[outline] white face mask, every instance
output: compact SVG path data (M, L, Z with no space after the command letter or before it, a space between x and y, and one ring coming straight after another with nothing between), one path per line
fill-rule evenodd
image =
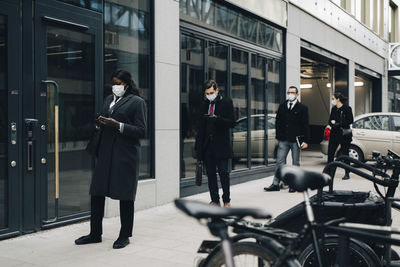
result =
M215 94L210 95L206 95L206 97L210 102L215 100L215 99L217 96L217 94L213 93Z
M294 101L296 98L295 94L288 94L288 100L290 101Z
M331 103L332 105L336 106L337 104L336 100L332 100Z
M114 95L118 97L122 97L124 94L126 90L124 85L113 85L112 87L112 91Z

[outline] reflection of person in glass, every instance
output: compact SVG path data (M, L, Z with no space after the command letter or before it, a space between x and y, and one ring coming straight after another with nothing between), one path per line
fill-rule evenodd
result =
M213 80L209 80L204 83L203 87L205 99L201 105L200 111L202 115L199 121L198 129L195 146L198 159L204 162L208 178L208 183L211 199L210 204L220 206L218 187L216 172L218 170L223 191L222 199L225 207L230 207L230 180L228 166L228 161L232 156L232 146L230 140L230 133L229 129L234 127L235 123L233 109L233 104L231 99L222 95L219 91L217 83Z
M129 72L122 70L118 70L112 74L112 94L105 99L102 111L96 120L96 124L102 132L98 150L98 156L96 166L94 172L90 189L91 201L91 211L90 234L79 238L74 242L78 245L101 242L102 228L102 221L104 214L105 197L120 200L120 213L121 227L118 239L113 243L113 248L122 248L129 244L129 239L132 235L134 214L134 202L137 188L139 172L140 152L140 138L145 137L146 127L146 107L145 102L141 97L138 89L133 81Z
M300 165L300 150L307 148L310 136L309 129L309 121L308 108L297 99L299 95L298 87L290 86L287 91L287 100L280 105L277 112L275 125L276 131L276 138L278 141L276 168L286 163L286 159L290 149L292 153L292 159L293 165ZM274 177L272 185L263 189L266 191L280 191L279 181L278 177ZM289 192L295 192L290 187Z
M340 154L348 156L350 144L352 140L352 134L350 130L348 135L343 135L343 129L350 129L350 126L353 122L353 116L351 107L345 104L347 101L347 97L337 91L332 97L332 107L330 115L328 124L331 129L329 140L328 151L328 163L332 162L337 149L340 144ZM349 179L349 173L346 169L345 176L341 179Z

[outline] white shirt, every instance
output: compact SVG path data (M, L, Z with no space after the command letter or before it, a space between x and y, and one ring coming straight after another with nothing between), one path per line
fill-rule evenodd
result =
M122 97L119 97L117 100L117 98L114 94L113 96L113 100L110 104L109 108L111 109L116 103L122 99ZM124 127L124 123L119 123L120 127L119 129L120 133L123 133Z
M289 100L287 103L287 108L289 109L293 109L293 108L297 102L298 101L297 97L295 100L291 102ZM290 108L290 103L292 103L291 107Z

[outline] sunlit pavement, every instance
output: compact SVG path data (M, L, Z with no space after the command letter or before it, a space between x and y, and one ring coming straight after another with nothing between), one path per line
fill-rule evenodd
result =
M77 237L87 234L89 230L89 222L71 225L7 240L0 241L0 266L112 266L193 266L196 257L202 256L195 254L202 240L213 238L208 232L207 228L201 225L195 220L186 216L175 208L172 203L135 213L134 235L129 246L119 250L112 249L112 244L118 235L120 226L119 217L104 219L103 239L102 243L83 246L74 246L74 241ZM273 177L267 177L262 179L232 186L231 191L232 207L257 207L267 209L275 216L294 205L302 201L302 193L288 193L287 189L276 192L264 192L263 187L270 185ZM335 181L335 189L339 189L359 191L374 191L373 184L352 174L350 180L342 181L343 171L338 170ZM322 156L318 149L303 152L301 161L304 168L321 172L326 162L326 156ZM188 198L208 202L209 200L208 193L202 193ZM394 225L400 225L400 216L394 211Z

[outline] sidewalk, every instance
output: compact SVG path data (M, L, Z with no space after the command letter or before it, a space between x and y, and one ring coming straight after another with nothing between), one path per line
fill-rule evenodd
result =
M131 244L120 250L112 249L112 244L118 235L120 226L119 217L104 219L103 233L103 243L82 246L76 246L73 241L80 236L87 234L89 230L89 223L85 222L27 235L7 240L0 241L0 266L4 267L15 266L110 266L185 267L193 266L194 260L198 256L196 252L202 240L214 238L208 233L208 229L179 211L171 203L166 205L141 211L135 213L134 235L131 239ZM232 186L231 191L233 207L258 207L267 209L275 216L281 212L302 201L302 195L298 193L289 194L287 189L276 192L264 192L263 187L270 185L273 177L267 177L262 179ZM372 184L355 176L346 181L341 180L343 173L339 170L335 182L335 189L342 189L360 191L374 191ZM319 153L309 153L302 156L302 164L304 168L321 171L327 159ZM209 198L208 193L201 193L187 198L208 202ZM400 217L394 212L394 225L399 225Z

